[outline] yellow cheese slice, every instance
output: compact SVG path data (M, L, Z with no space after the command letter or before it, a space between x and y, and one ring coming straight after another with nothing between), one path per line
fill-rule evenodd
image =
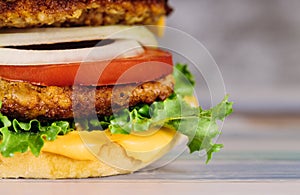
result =
M150 135L132 134L128 135L124 134L111 134L110 131L106 131L106 134L110 140L119 144L125 148L127 150L133 152L149 152L155 150L160 149L166 145L167 144L171 142L176 132L176 131L171 129L165 128L163 128Z
M46 141L42 149L43 152L47 152L56 154L68 157L73 159L80 160L96 160L96 157L91 153L83 142L78 132L74 131L62 136L58 136L56 140L52 141ZM96 143L88 143L91 144L98 144Z
M112 142L116 143L122 146L125 150L128 155L143 161L149 161L154 160L155 157L164 150L165 147L170 144L176 134L176 130L166 129L168 128L163 128L150 135L145 136L141 135L126 135L116 134L112 135L109 131L75 131L71 132L66 135L62 136L58 136L57 140L51 141L46 141L42 150L43 152L47 152L56 154L68 157L73 159L80 160L96 160L97 154L99 150L103 145L108 144Z
M167 17L164 16L160 17L160 18L157 23L157 34L160 38L161 37L164 35L166 22L166 18Z
M159 37L163 37L165 33L166 19L166 18L167 17L163 16L159 18L156 24L148 26L147 26L150 31L154 34Z

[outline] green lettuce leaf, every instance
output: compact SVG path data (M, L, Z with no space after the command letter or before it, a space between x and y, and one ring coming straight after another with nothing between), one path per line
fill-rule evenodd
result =
M17 152L23 153L29 150L36 156L38 156L44 144L44 140L51 141L56 139L57 135L63 135L73 130L72 124L67 121L59 121L48 124L43 125L37 120L32 120L28 123L20 122L15 119L11 121L5 116L0 113L0 131L1 139L0 150L1 154L5 157L11 157Z
M202 110L200 107L196 108L192 107L186 103L180 95L174 95L162 102L155 102L149 107L142 109L149 109L149 113L148 116L143 115L139 112L140 108L134 108L131 110L127 109L117 114L111 121L109 128L113 134L128 134L132 131L138 132L146 130L150 128L159 128L163 126L176 130L189 137L189 148L191 153L197 151L206 150L207 156L207 163L212 158L212 153L217 152L223 147L221 144L214 144L214 138L220 134L219 128L217 124L217 120L222 120L232 112L232 103L228 102L228 97L226 96L223 101L216 106L208 110Z
M174 92L175 90L176 94L179 94L183 96L192 96L194 91L195 81L194 77L190 71L188 69L188 65L186 64L179 64L179 63L175 65L175 66L173 74L174 78L175 78L176 84L174 87Z

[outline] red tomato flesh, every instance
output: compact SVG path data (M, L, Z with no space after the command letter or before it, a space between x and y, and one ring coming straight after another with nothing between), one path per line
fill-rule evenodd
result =
M145 52L141 55L135 57L115 59L110 61L88 62L78 63L46 65L28 65L24 66L18 65L0 65L0 77L7 80L14 81L25 81L36 85L51 86L61 86L84 85L95 85L99 86L108 85L135 83L150 81L155 80L164 76L172 73L173 69L172 53L158 49L150 48L145 48Z

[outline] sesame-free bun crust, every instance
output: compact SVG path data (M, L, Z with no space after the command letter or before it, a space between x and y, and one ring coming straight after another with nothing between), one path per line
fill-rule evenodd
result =
M111 167L105 164L98 160L76 160L60 155L44 152L42 152L37 158L30 152L21 154L15 154L14 157L9 158L5 158L0 154L0 178L42 178L51 179L74 178L78 178L99 177L116 175L121 174L127 174L131 172L122 170Z
M144 24L148 25L158 23L159 18L167 14L171 11L167 4L166 0L85 0L50 0L46 1L44 0L0 0L0 28L6 27L25 28L45 26L95 26L102 25L125 24L131 25L138 24Z

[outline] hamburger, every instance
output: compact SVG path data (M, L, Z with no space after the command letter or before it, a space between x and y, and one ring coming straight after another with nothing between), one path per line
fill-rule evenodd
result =
M194 77L188 70L187 65L179 64L174 65L171 53L159 48L152 32L143 25L163 26L165 18L172 10L166 0L119 0L115 1L105 0L94 1L84 0L52 0L48 1L34 0L0 0L0 150L0 178L78 178L97 177L131 173L153 163L169 151L184 137L188 139L187 144L191 152L206 150L208 163L213 153L219 151L222 145L213 143L213 139L220 133L216 121L222 120L232 112L232 103L228 102L228 97L211 109L205 110L198 106L193 95ZM162 33L161 28L157 27L158 34Z

